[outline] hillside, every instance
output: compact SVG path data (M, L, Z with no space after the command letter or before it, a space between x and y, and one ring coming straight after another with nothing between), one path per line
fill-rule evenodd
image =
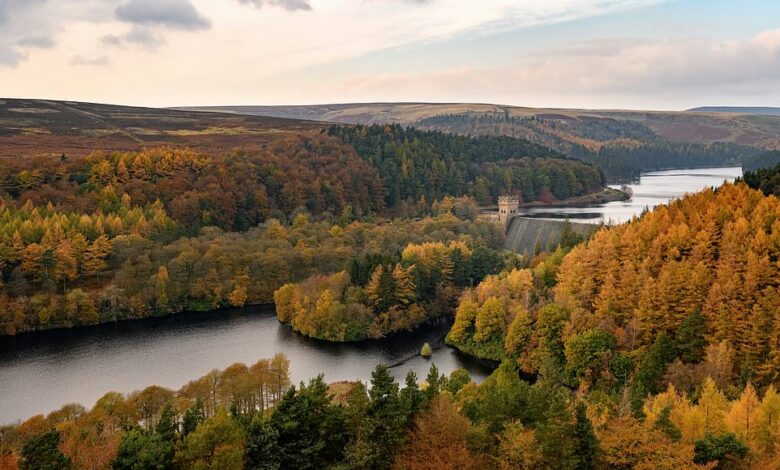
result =
M114 105L30 99L0 99L0 156L30 156L53 155L83 156L94 150L139 150L145 147L165 145L185 145L198 150L224 150L267 141L281 135L321 129L321 124L279 118L134 107Z
M744 386L746 380L763 387L776 382L780 366L778 362L777 313L780 308L778 258L780 251L780 201L742 184L728 184L716 190L706 190L662 206L629 223L599 231L592 240L573 248L565 257L552 256L532 270L514 270L486 280L474 290L463 294L448 341L467 352L492 359L514 357L527 371L549 374L549 367L559 368L572 386L597 386L601 380L627 380L636 399L642 399L647 392L657 393L669 383L686 392L711 372L706 361L727 360L727 368L714 377L724 389L734 384ZM622 366L614 354L610 364L571 363L579 347L590 348L593 359L608 349L626 361ZM551 359L543 349L555 347Z
M780 107L748 107L726 106L703 106L701 107L694 108L687 110L688 112L720 113L752 114L755 115L765 115L780 116Z
M549 201L594 193L602 189L602 175L595 167L523 140L506 137L466 137L393 126L330 126L286 119L67 103L4 101L7 124L3 128L5 158L0 161L0 335L55 328L70 328L112 321L270 302L279 286L313 276L335 273L366 257L393 257L411 243L467 241L477 255L459 287L478 282L484 274L501 268L502 237L491 223L472 220L477 212L473 199L455 203L451 196L472 196L484 204L493 203L499 194L520 193L526 201ZM418 280L419 300L432 304L442 298L440 312L447 313L456 292L449 283L440 291ZM464 253L454 249L453 265L469 266ZM433 213L455 213L465 220L461 225L455 217L425 218ZM419 309L412 309L412 317L394 323L414 326ZM360 310L370 316L384 313L384 304L374 310ZM395 328L377 322L378 336ZM403 235L405 228L416 228L414 234ZM362 330L344 338L366 336ZM137 126L147 120L143 133Z
M502 105L470 103L357 103L293 106L222 106L183 108L195 110L228 112L250 115L256 115L346 123L368 124L394 122L411 125L428 118L449 115L498 115L519 118L534 117L564 121L594 118L605 118L642 124L661 137L675 142L700 143L728 142L771 149L780 147L780 118L766 115L738 115L716 112L637 111L625 110L599 110L536 108Z
M780 146L780 117L715 113L663 112L612 110L543 109L483 104L377 103L300 106L253 106L198 108L204 110L217 110L235 113L309 119L352 124L377 124L393 122L424 129L471 136L505 136L523 139L555 150L569 157L586 161L599 167L610 182L628 181L637 178L641 172L670 168L688 168L739 165L759 152L759 148L772 149Z

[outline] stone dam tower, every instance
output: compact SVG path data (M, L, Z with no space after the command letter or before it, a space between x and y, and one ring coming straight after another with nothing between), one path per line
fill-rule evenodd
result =
M502 224L506 230L511 219L519 214L519 197L516 195L506 195L498 197L498 222Z

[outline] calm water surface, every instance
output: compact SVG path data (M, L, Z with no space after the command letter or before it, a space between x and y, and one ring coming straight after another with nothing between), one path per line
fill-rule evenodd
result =
M382 340L352 344L336 344L313 340L294 333L288 326L280 324L272 310L247 308L240 311L225 311L203 314L186 314L78 329L46 332L0 339L0 425L55 410L67 403L80 403L90 408L106 391L132 392L154 383L175 389L215 368L223 368L235 362L251 364L262 358L269 358L280 351L290 358L290 373L294 384L323 372L327 381L350 380L369 380L376 363L390 364L393 375L402 381L408 370L414 370L423 379L434 362L442 373L464 366L478 382L491 372L490 365L468 357L442 343L451 323L447 319L423 326L414 332L398 334ZM425 341L435 349L432 357L426 360L418 354Z
M633 216L641 214L644 209L667 203L671 199L679 198L688 193L696 192L708 187L716 187L743 175L741 167L727 167L679 170L668 170L643 173L638 183L628 185L634 191L631 200L579 207L544 207L523 209L522 215L543 218L568 218L573 221L593 223L621 223L630 220Z

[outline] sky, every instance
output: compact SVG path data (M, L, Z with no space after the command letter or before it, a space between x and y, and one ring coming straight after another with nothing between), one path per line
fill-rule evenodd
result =
M145 106L310 104L383 101L476 102L542 107L679 110L702 105L780 106L780 0L757 0L0 0L0 97L60 99Z

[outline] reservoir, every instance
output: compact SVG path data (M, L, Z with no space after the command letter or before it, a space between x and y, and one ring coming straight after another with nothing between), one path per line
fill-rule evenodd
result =
M49 413L68 403L79 403L89 408L108 391L131 392L154 384L176 389L216 368L222 369L236 362L251 364L280 352L290 359L290 376L294 384L324 373L326 381L355 380L369 381L376 363L390 364L392 373L401 384L406 373L413 369L422 381L433 363L446 375L460 367L466 368L475 381L482 381L491 371L493 366L462 354L442 342L452 324L450 319L440 319L426 324L412 332L399 333L384 339L354 343L331 343L304 337L278 321L273 309L248 307L243 309L202 313L191 313L72 329L25 334L14 337L0 337L0 424L7 424L40 413ZM426 341L433 347L433 355L426 360L418 352Z
M575 207L549 206L527 208L521 209L521 216L548 219L569 219L574 222L617 224L629 221L632 217L640 215L643 211L668 202L672 199L679 198L688 193L696 192L708 187L718 187L726 181L731 182L742 175L742 167L720 167L718 168L707 168L658 171L643 173L638 182L627 185L633 193L631 199L624 201L617 201L600 204ZM620 185L612 187L620 189Z

